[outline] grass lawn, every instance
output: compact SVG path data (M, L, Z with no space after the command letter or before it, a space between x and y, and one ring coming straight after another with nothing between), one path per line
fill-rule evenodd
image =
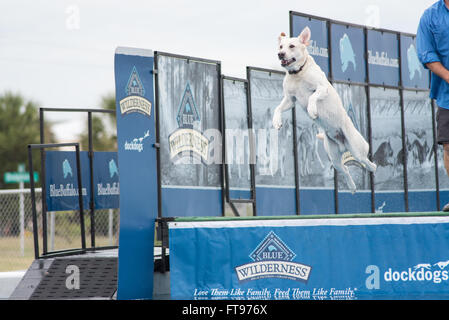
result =
M34 245L32 233L26 232L24 244L24 253L22 257L20 246L20 237L0 237L0 272L11 271L24 270L28 269L34 259ZM68 237L56 236L54 241L55 245L54 250L59 250L76 248L80 248L81 244L79 236L77 237ZM97 235L96 238L96 247L106 246L110 246L109 238L103 236L101 237ZM90 247L90 237L86 237L86 243L87 247ZM39 246L40 251L42 252L42 244L40 241ZM116 245L115 240L112 245Z

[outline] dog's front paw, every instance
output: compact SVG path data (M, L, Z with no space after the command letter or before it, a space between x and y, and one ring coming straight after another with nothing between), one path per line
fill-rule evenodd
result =
M282 120L281 113L275 110L272 122L273 123L273 127L278 130L282 127Z

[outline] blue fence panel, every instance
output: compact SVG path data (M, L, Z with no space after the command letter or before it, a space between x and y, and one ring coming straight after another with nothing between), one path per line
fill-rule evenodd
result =
M310 43L308 47L308 51L327 76L329 75L329 59L328 36L327 23L325 20L321 20L302 16L294 15L291 22L292 23L291 28L292 32L291 36L295 37L299 36L302 31L305 27L309 27L311 31L311 39Z
M76 154L74 151L45 151L45 173L46 197L47 211L60 211L79 210L79 197L78 199L79 190L77 177ZM89 209L89 204L91 191L90 184L90 177L88 152L82 150L80 153L81 179L83 200L83 205L84 209Z
M331 54L332 60L332 73L333 79L338 80L357 82L362 83L366 82L366 72L365 49L365 37L363 29L337 24L331 24L331 32L332 50Z
M256 175L255 179L256 187L257 215L270 215L280 211L284 214L296 214L295 173L294 165L292 111L290 110L282 113L283 125L280 130L273 128L272 121L273 111L279 104L283 96L282 85L284 74L275 72L250 69L248 81L250 86L253 127L256 138Z
M216 202L217 198L222 194L221 188L222 184L222 158L220 114L220 99L219 90L220 78L219 69L216 63L207 63L180 57L158 54L157 58L158 70L158 84L157 91L158 99L160 146L160 163L162 192L161 196L162 216L166 217L203 215L216 216L221 216L223 212L222 201Z
M375 84L395 86L399 86L399 47L397 34L373 30L368 30L367 36L368 48L369 81L370 83Z

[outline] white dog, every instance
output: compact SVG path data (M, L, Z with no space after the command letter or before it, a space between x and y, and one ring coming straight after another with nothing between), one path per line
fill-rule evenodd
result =
M345 109L337 92L327 79L324 73L309 54L307 50L311 36L310 28L306 27L297 38L288 38L283 32L279 37L279 47L278 56L287 72L283 84L283 98L279 106L275 109L273 119L273 126L279 130L282 126L282 112L290 109L295 106L296 101L321 128L323 132L316 136L323 140L324 147L335 169L344 174L348 186L352 193L356 192L356 187L348 169L342 161L342 156L347 149L356 160L362 164L366 169L374 173L378 167L368 159L369 145L354 126Z

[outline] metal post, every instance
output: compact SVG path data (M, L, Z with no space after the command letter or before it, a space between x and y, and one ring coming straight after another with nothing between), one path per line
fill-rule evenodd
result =
M437 212L441 210L439 188L439 172L438 168L439 164L438 155L438 147L436 131L435 106L435 102L432 98L431 102L432 116L432 121L433 141L434 139L433 148L434 155L435 171L436 195Z
M162 218L162 199L161 192L162 194L161 179L162 179L161 174L161 166L160 161L161 163L160 140L160 124L159 126L160 118L159 94L158 59L159 56L157 51L154 54L154 69L153 69L155 89L155 122L156 137L154 146L156 149L156 160L158 192L158 218Z
M296 206L296 214L300 216L300 188L299 173L298 154L297 143L298 145L297 136L297 128L296 109L296 105L292 110L293 140L294 167L295 177L295 184ZM293 24L291 12L289 14L289 29L290 37L293 37Z
M225 192L226 194L225 185L225 162L226 164L224 149L225 151L225 144L224 113L224 108L221 97L223 96L222 89L223 83L222 85L221 68L221 63L217 63L216 66L217 70L218 84L218 92L219 100L218 98L219 116L219 130L221 131L222 141L221 140L222 146L222 150L221 148L222 154L222 162L220 166L221 188L222 193L221 197L222 211L222 216L225 216Z
M221 117L222 139L222 162L224 166L225 185L225 189L224 191L227 202L230 202L230 187L229 168L227 158L227 149L226 142L227 144L226 133L226 114L224 100L224 89L222 89L220 94L221 108L221 114L220 112ZM222 76L220 86L224 86L224 81ZM238 212L233 213L237 216ZM233 208L231 204L231 210Z
M19 195L19 207L20 225L20 248L21 256L24 256L24 182L20 182L19 185L19 190L20 188Z
M88 112L88 153L89 159L90 181L90 186L91 190L89 202L90 213L91 225L90 231L91 235L91 247L95 247L95 211L94 196L95 192L94 185L93 159L94 155L93 148L93 143L92 120L92 112Z
M114 210L110 209L108 211L108 231L109 245L112 246L113 246L113 211Z
M31 197L32 211L33 231L35 260L39 258L39 252L38 233L37 212L36 208L35 195L35 187L33 166L32 157L32 149L30 145L28 147L28 157L29 163L30 181ZM41 195L42 193L42 198L44 195L44 190L42 187Z
M402 146L403 154L403 176L404 192L405 212L409 212L408 186L407 162L408 152L407 153L405 126L405 107L403 94L402 71L402 64L401 47L400 34L397 34L398 48L399 56L398 54L399 60L399 89L400 99L401 121Z
M42 190L41 194L42 212L43 246L43 253L44 255L48 252L47 247L47 214L46 197L46 193L45 178L46 180L45 171L45 150L40 148L41 158L41 184ZM44 109L40 107L40 143L43 144L45 143L44 122ZM32 173L34 172L30 171L32 175Z
M251 181L251 196L252 202L253 216L257 216L256 196L255 173L256 152L255 141L255 135L253 129L252 115L252 111L250 95L250 88L249 81L245 81L245 85L247 104L248 133L250 158L249 161Z
M257 202L256 198L257 194L256 181L256 140L255 133L253 129L252 101L251 100L251 69L247 66L246 74L247 82L246 86L247 96L248 125L249 137L250 159L251 188L251 192L253 203L253 216L257 216Z
M368 51L368 29L364 26L364 46L365 62L366 60L365 67L366 78L365 82L368 84L365 87L366 91L367 111L368 133L368 137L370 148L368 157L370 161L372 161L373 153L372 134L371 111L371 104L369 80L370 79L369 74ZM374 174L371 172L369 172L370 179L371 195L371 212L375 214L375 189Z
M333 85L334 83L332 67L332 51L331 34L330 21L326 21L326 25L328 37L327 46L328 44L328 78L329 82ZM337 171L334 167L334 198L335 214L339 214L339 192L338 173Z
M50 251L54 251L55 249L55 212L48 212L50 216Z
M80 155L79 144L75 144L76 152L77 175L78 188L79 210L80 219L81 235L81 243L82 249L86 248L85 230L84 219L83 198L82 185L81 176L81 172Z

